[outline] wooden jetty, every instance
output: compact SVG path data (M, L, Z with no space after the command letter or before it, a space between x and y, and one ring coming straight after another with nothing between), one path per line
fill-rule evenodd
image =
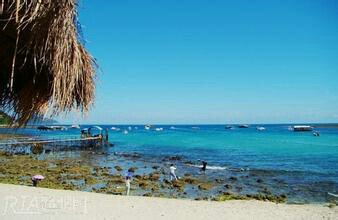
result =
M4 141L0 142L0 145L20 145L39 144L43 144L62 143L68 143L77 142L82 143L80 142L96 141L103 142L102 137L91 137L75 138L77 137L72 138L68 138L64 139L61 137L60 138L44 139L40 139L28 138L25 140L22 138L18 140L14 139Z
M67 135L62 135L50 138L40 137L41 136L33 137L21 137L4 140L0 141L0 150L10 151L20 151L42 152L44 149L60 147L73 147L71 146L80 147L86 147L93 148L103 146L111 146L108 141L108 132L109 131L105 130L105 135L103 129L97 126L96 126L81 130L81 136ZM92 130L97 130L96 133ZM38 149L38 151L35 150Z

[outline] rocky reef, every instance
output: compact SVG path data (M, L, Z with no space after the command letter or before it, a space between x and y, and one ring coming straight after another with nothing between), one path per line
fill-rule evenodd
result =
M262 191L258 194L237 194L243 190L242 187L232 185L239 179L235 175L228 178L219 178L211 179L204 176L187 173L177 180L173 181L168 181L168 173L164 165L159 164L150 166L134 166L126 167L121 164L116 164L112 166L102 166L94 165L86 160L79 158L65 158L61 159L55 158L39 159L38 155L33 154L29 155L13 155L5 153L0 153L0 182L4 183L25 185L32 186L31 177L37 174L45 175L45 179L39 182L38 186L41 187L59 189L89 191L100 193L120 195L125 194L125 184L124 177L121 172L129 170L134 173L131 184L131 195L154 196L172 198L188 198L198 200L203 200L224 201L233 199L242 200L252 199L276 202L286 202L287 198L286 195L274 195L262 186ZM167 157L164 161L179 160L182 158L176 157ZM254 180L259 184L265 184L261 179ZM121 155L124 157L136 159L127 155ZM151 170L145 173L144 170ZM230 190L236 190L236 193Z

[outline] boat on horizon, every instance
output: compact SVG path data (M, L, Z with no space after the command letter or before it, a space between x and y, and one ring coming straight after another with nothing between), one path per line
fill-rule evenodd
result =
M261 126L260 126L256 128L258 131L262 131L266 130L266 128Z
M149 125L145 125L144 127L146 130L150 130L152 126L148 124Z
M292 127L293 131L298 132L303 132L312 131L313 129L313 127L308 125L296 125Z
M116 131L120 131L120 128L114 127L115 126L111 127L111 130Z
M72 124L70 128L73 129L80 129L80 126L76 124L73 124L73 126Z
M63 126L58 126L52 125L54 126L50 126L40 125L42 126L38 126L37 129L40 130L67 130L67 127Z
M238 128L249 128L249 125L245 124L241 124L243 125L238 125Z
M225 125L225 129L230 129L230 130L235 128L232 127L234 126L227 125L226 127Z

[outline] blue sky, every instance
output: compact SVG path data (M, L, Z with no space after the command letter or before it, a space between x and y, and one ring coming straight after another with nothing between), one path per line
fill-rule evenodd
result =
M98 74L95 105L84 120L75 112L59 120L74 123L211 123L275 123L298 122L338 122L338 1L284 0L236 0L230 1L222 0L143 0L97 1L84 0L80 2L80 19L87 48L97 60L100 67Z

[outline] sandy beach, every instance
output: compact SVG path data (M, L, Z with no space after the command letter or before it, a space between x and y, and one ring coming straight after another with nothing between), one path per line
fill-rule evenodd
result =
M255 201L232 201L220 202L157 198L129 196L118 196L76 191L59 190L4 184L0 184L0 213L1 219L109 219L211 219L308 219L338 219L338 207L330 208L320 205L299 205L277 204L269 202Z

